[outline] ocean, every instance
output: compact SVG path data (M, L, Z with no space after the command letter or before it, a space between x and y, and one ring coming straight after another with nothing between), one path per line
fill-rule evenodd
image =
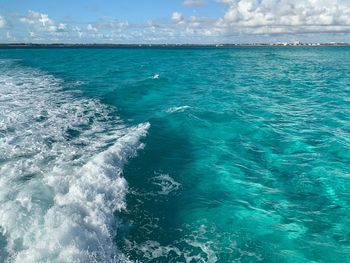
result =
M350 47L344 47L35 47L20 48L0 48L0 262L209 262L350 262Z

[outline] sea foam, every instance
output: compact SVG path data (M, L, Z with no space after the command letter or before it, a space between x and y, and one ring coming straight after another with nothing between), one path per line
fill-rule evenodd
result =
M143 145L140 139L146 135L149 127L148 122L129 128L113 114L114 110L96 101L65 91L64 82L54 77L37 70L19 66L17 62L2 60L0 78L0 242L2 247L0 251L0 261L17 262L128 262L113 242L119 223L114 213L125 208L125 195L127 191L127 183L121 175L123 166L128 159L136 154Z
M167 195L173 192L176 192L181 186L181 184L177 182L171 177L167 174L161 173L155 173L156 175L155 177L151 178L152 183L160 188L158 192L158 194L165 195Z
M172 107L166 110L167 113L182 112L186 111L186 110L191 108L190 106L184 105L186 106Z

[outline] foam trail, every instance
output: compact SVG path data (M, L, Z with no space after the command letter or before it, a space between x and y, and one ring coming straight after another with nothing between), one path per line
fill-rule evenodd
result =
M113 213L125 208L124 198L127 191L127 183L121 175L123 166L129 158L136 155L138 149L144 146L139 140L145 136L149 127L148 123L132 127L126 127L121 120L112 115L113 111L97 101L80 98L71 93L62 91L63 82L51 76L35 70L21 67L14 62L4 60L0 63L3 70L0 74L0 146L2 150L0 156L0 243L4 242L4 248L0 248L1 259L10 262L126 262L127 260L118 250L113 241L118 227L118 222Z

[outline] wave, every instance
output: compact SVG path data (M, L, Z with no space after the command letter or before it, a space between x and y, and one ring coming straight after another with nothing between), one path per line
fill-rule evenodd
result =
M141 140L146 135L150 125L145 123L132 127L127 127L115 114L114 110L94 100L81 98L65 89L63 81L37 70L23 67L11 61L1 60L2 70L0 74L0 146L0 231L0 261L19 262L128 262L127 258L121 253L113 242L120 223L113 213L125 208L125 196L127 192L127 183L122 176L123 165L144 146Z
M182 112L186 111L188 109L192 107L186 105L185 106L173 107L170 108L166 110L167 113Z

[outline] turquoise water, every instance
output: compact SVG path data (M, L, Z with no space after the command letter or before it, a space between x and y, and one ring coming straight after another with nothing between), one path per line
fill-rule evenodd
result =
M258 47L208 48L0 48L0 262L261 262L350 262L350 47Z

